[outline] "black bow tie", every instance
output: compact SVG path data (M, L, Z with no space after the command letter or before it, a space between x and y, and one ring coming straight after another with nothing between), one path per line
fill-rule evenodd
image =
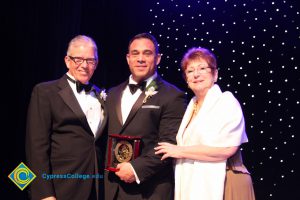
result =
M92 84L88 83L90 84L84 84L78 81L73 80L73 79L68 76L67 75L67 79L74 83L75 83L77 92L79 93L83 90L85 90L86 94L87 93L91 92L92 88Z
M129 86L130 91L133 95L137 90L137 89L141 89L143 91L144 90L146 85L146 81L144 81L138 84L128 84Z
M92 84L88 83L90 84L82 84L81 82L77 81L76 82L76 89L79 94L83 89L86 93L87 93L91 92L92 88Z

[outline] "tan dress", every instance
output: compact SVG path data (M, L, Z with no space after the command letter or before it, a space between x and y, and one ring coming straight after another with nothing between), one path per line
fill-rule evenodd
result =
M255 200L255 196L253 186L252 180L250 174L246 168L243 164L241 153L240 151L236 151L238 152L227 160L227 166L225 183L224 194L224 200Z

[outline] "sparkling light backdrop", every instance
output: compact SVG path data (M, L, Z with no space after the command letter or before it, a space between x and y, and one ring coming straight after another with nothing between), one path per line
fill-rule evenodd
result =
M185 51L192 47L204 47L213 51L217 56L219 71L219 78L218 83L223 90L228 90L234 93L242 105L246 121L248 135L250 142L243 146L244 161L252 174L254 185L258 199L280 199L284 197L290 197L300 200L300 196L295 189L299 172L296 166L296 156L297 134L299 134L299 107L300 97L299 93L300 77L299 68L300 20L298 1L282 0L273 1L241 0L204 1L188 0L163 0L154 1L147 14L152 21L148 30L158 38L163 59L159 67L159 73L167 79L171 79L183 84L180 68L180 61ZM191 96L191 92L186 88L187 93Z

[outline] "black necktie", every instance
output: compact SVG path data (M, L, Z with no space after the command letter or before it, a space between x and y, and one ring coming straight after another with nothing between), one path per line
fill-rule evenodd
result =
M86 94L87 93L91 92L92 88L92 84L88 83L90 84L84 84L78 81L73 80L73 79L68 76L67 75L67 79L74 83L75 83L77 92L79 93L83 90L85 90Z
M144 81L138 84L128 84L129 86L130 91L133 95L137 90L137 89L141 89L143 91L144 90L146 85L146 81Z

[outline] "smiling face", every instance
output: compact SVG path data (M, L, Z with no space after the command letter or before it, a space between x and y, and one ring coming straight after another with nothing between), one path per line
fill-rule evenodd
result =
M216 82L218 77L218 73L217 69L212 69L204 59L200 58L201 59L192 60L187 63L187 66L185 70L185 75L189 88L196 94L200 94L205 95L209 89L213 86L214 82Z
M156 67L159 63L161 58L160 54L156 54L155 47L153 43L150 39L144 38L138 38L140 39L136 39L130 44L129 49L129 51L126 57L127 58L127 62L132 75L132 77L136 82L140 82L145 80L150 77L155 73L156 69Z
M68 72L77 80L81 82L82 83L87 83L91 78L96 68L97 64L97 56L93 45L91 42L83 40L78 40L80 41L77 41L69 47L67 56L65 56L65 61L66 65L69 70ZM80 64L76 63L76 59L71 59L74 58L85 59L89 59L85 60ZM89 64L86 62L90 62L87 60L92 60L96 60L96 62L93 66L93 64Z

